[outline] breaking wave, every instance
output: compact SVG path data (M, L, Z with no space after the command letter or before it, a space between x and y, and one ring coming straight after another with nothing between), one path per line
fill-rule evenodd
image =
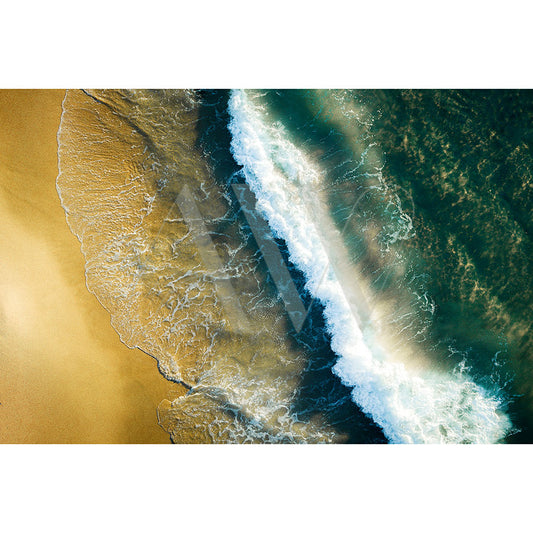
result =
M376 309L380 307L349 257L340 234L333 221L326 201L321 193L325 186L323 170L288 135L282 124L271 120L259 94L233 90L229 100L231 150L237 163L242 166L242 175L257 198L257 209L266 219L275 235L286 242L291 262L305 275L307 291L324 305L324 315L333 350L339 357L332 371L350 388L353 401L382 428L386 437L394 443L499 443L513 427L507 415L503 411L503 400L474 382L462 366L448 372L422 365L416 367L389 352L384 331L376 327L377 322L388 322ZM404 218L408 231L412 228L411 221Z

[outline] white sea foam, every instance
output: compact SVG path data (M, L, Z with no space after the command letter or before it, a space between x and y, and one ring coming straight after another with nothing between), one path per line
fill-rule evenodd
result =
M348 272L340 238L318 195L322 178L321 171L291 142L280 124L267 124L263 109L254 98L241 91L233 91L229 103L230 120L229 128L232 135L231 149L236 161L242 166L245 179L257 198L257 208L267 220L276 236L286 241L291 260L305 275L309 292L323 304L326 322L331 336L331 345L338 357L334 370L344 384L352 388L352 399L382 428L389 441L399 443L425 443L458 442L487 443L500 441L511 430L511 423L501 408L501 400L473 382L464 372L450 373L410 369L402 362L392 359L374 337L368 307L354 275Z

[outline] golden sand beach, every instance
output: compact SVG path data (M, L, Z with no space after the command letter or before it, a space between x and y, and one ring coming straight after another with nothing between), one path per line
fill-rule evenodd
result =
M170 437L157 424L157 405L164 399L173 396L173 385L159 374L154 360L138 350L131 350L122 344L110 324L110 317L85 286L84 265L79 242L69 230L55 187L57 172L57 134L64 90L0 90L0 276L0 443L167 443Z

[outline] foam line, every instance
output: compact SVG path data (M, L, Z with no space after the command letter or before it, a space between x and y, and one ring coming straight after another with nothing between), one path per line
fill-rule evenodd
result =
M257 201L257 209L268 222L274 234L286 241L291 261L305 274L307 290L323 304L326 323L331 337L331 347L339 357L333 369L345 385L351 387L353 401L382 428L387 438L393 443L434 443L453 442L489 443L501 441L511 429L511 422L501 409L502 399L493 396L463 373L411 372L403 363L390 360L370 333L363 329L365 311L363 302L348 295L359 293L349 277L342 277L342 269L330 265L331 250L326 250L325 242L335 242L323 235L323 228L328 226L328 211L316 200L321 186L322 176L320 168L310 162L304 153L289 140L282 126L268 124L261 105L245 92L234 90L229 100L231 147L232 153ZM333 244L337 249L335 255L342 258L341 244ZM320 228L313 222L321 219Z

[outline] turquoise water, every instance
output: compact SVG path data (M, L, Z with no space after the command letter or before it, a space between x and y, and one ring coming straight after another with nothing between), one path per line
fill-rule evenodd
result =
M160 420L176 442L531 442L532 399L531 394L532 241L531 127L533 96L529 91L268 91L94 91L90 96L72 92L67 96L59 138L61 170L57 185L72 228L85 246L89 287L111 313L114 327L126 344L138 347L157 358L164 376L186 385L187 394L160 408ZM262 240L274 242L300 298L293 304L307 313L303 326L292 319L286 290L280 284ZM176 199L186 185L203 221L195 231ZM136 171L130 181L119 176L118 158ZM246 206L234 185L248 188L256 205ZM83 203L83 197L101 214L98 224ZM254 216L264 222L258 235ZM213 246L216 257L201 250Z

